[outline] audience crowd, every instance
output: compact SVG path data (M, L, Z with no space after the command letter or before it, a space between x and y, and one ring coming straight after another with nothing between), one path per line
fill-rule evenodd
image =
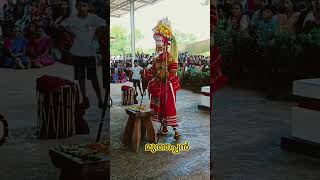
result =
M185 77L191 76L195 76L197 74L206 73L210 74L209 63L210 57L201 55L191 55L187 52L180 52L178 62L179 66L178 75L181 80ZM121 83L126 82L131 80L131 73L130 69L132 66L132 59L130 54L126 55L120 56L112 56L110 64L111 77L110 81L113 83ZM152 77L151 70L155 54L148 54L140 53L142 54L137 53L135 56L135 61L143 68L142 75L142 80L149 81Z
M219 2L217 7L218 15L218 23L226 28L230 28L236 31L246 31L260 42L265 43L270 43L278 32L284 32L296 34L297 33L307 33L314 28L318 28L320 24L320 0L225 0Z
M73 34L58 25L68 17L75 13L75 1L70 0L49 1L51 0L8 0L4 2L2 7L0 19L1 26L0 27L0 66L11 68L25 69L34 67L35 68L51 65L56 61L60 61L69 64L71 60L69 52L74 39ZM98 42L92 45L99 48ZM95 10L92 6L92 12Z

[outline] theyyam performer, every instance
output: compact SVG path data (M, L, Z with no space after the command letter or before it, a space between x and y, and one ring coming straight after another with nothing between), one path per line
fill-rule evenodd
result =
M152 69L153 75L153 79L149 82L148 89L151 95L150 108L154 110L155 114L153 118L154 121L161 123L161 128L160 133L164 134L164 135L168 133L168 126L172 127L174 131L174 137L177 141L179 139L180 135L177 129L178 125L177 121L176 102L176 93L180 88L179 79L177 75L178 63L178 52L176 40L173 34L171 26L168 17L164 19L160 20L156 26L153 30L154 34L154 38L156 45L156 54L153 65Z

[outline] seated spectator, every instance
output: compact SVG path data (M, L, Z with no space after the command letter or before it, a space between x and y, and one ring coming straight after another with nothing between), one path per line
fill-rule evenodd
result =
M275 34L277 31L277 21L274 17L274 14L273 7L269 5L267 6L265 6L262 10L262 20L264 21L260 21L257 25L257 33L256 31L257 38L260 43L268 43L274 38Z
M191 66L188 70L190 75L192 75L196 74L196 69L194 64L192 65Z
M228 22L232 27L233 28L238 31L242 31L246 30L249 24L249 17L247 15L243 14L243 8L241 4L239 3L235 3L233 6L232 10L232 14L229 19Z
M283 12L279 14L279 20L278 18L279 28L280 32L284 32L284 31L292 33L296 33L297 31L297 23L299 19L301 13L300 13L295 0L283 0L282 3L283 9L284 7L284 12Z
M196 71L197 73L201 73L202 71L203 66L202 65L201 61L199 61L196 66L195 65Z
M260 0L256 2L260 4L256 4L257 10L253 13L250 23L250 30L251 32L255 32L257 27L259 23L263 22L262 13L263 8L268 5L270 5L268 0L262 0L260 2ZM274 17L275 19L275 16Z
M312 29L318 27L320 27L320 0L312 0L311 7L312 5L312 9L306 16L303 23L303 32L308 32Z
M12 24L8 26L7 36L4 41L4 56L2 64L2 66L10 68L26 69L31 67L31 63L26 55L26 49L28 41L22 36L17 32L17 27Z
M28 45L27 51L30 58L31 59L32 67L39 68L45 66L51 65L55 62L50 53L51 43L51 42L50 38L47 36L46 35L40 26L38 26L32 34L32 36Z
M122 70L120 70L120 82L123 83L128 81L126 73Z
M111 82L114 83L119 83L119 80L118 71L112 71L111 74L111 78L112 78Z
M229 18L232 14L232 8L235 2L234 0L224 0L223 9L224 7L224 14L226 19L230 19Z

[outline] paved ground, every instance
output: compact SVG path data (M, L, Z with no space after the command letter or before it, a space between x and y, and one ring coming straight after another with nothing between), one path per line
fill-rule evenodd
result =
M177 95L177 110L179 118L180 128L179 128L182 135L181 143L187 140L190 144L190 151L175 155L170 152L154 153L144 152L144 146L141 144L140 152L136 153L122 147L121 139L123 135L125 124L127 120L127 116L124 110L125 107L121 106L121 93L120 89L122 84L111 84L111 95L115 104L111 109L111 165L112 179L197 179L209 179L209 135L210 131L209 124L209 113L207 112L198 110L197 106L200 102L200 95L184 90L179 91ZM169 135L160 139L160 142L175 144L172 131ZM160 129L158 125L155 125L156 129ZM131 82L127 84L132 86ZM148 99L143 102L147 103Z
M214 159L214 175L216 180L315 180L320 180L320 159L318 159L294 153L285 152L280 149L280 137L290 135L291 106L295 103L281 102L276 102L267 100L260 94L249 91L237 89L226 88L221 90L215 95L214 112L213 145Z
M0 147L0 180L57 180L59 172L52 164L48 154L48 150L56 145L94 142L100 119L101 112L97 107L97 102L90 83L87 82L88 95L92 106L86 113L85 118L89 124L91 131L89 135L78 135L68 139L62 140L38 140L35 135L36 116L37 118L36 109L36 78L45 74L59 76L71 80L73 79L73 67L57 63L52 66L40 69L22 70L4 69L0 68L0 80L1 84L0 93L0 113L4 115L8 121L10 130L10 137L6 143ZM104 127L104 139L107 133L108 125ZM98 73L101 77L101 68L98 68Z

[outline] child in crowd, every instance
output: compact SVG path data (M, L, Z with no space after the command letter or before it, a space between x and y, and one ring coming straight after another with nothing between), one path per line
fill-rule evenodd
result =
M75 39L70 51L72 55L73 60L74 64L74 68L75 80L78 80L80 88L82 95L83 101L82 105L86 108L90 108L89 101L86 95L85 78L87 74L87 79L90 80L95 91L99 104L99 108L103 108L103 102L102 98L96 70L96 62L95 58L96 54L96 50L93 46L93 42L95 33L97 28L106 26L106 21L93 14L89 13L90 7L90 0L76 0L76 7L78 11L78 15L73 15L62 22L61 25L63 26L75 35Z
M26 49L28 41L22 36L21 36L17 30L17 27L13 24L9 24L11 25L7 26L8 30L7 32L7 36L4 41L4 54L5 54L3 59L2 66L10 68L26 69L31 67L31 63L26 55Z
M257 24L257 34L258 40L262 43L269 43L273 38L277 30L277 21L274 17L274 13L273 8L271 5L266 5L262 10L262 17L263 21L259 21L261 22Z

